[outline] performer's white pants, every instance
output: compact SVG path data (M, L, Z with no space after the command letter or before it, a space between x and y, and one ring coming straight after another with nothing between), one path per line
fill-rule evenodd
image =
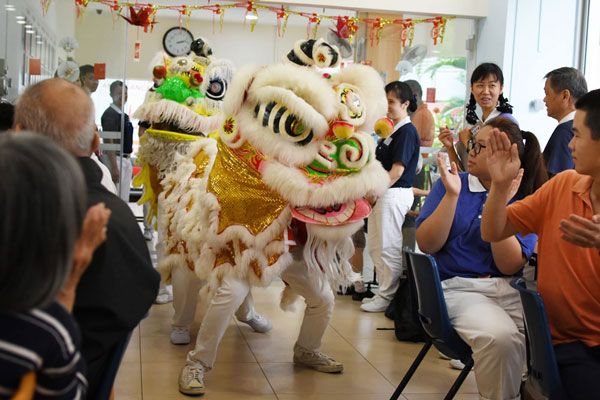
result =
M379 283L378 295L391 302L397 290L402 269L402 227L405 217L413 203L414 196L411 188L390 188L379 198L368 218L368 236L367 243L369 254L376 269Z
M171 281L173 289L173 301L174 313L172 326L175 328L185 328L189 329L193 323L198 302L199 290L203 287L204 283L199 277L186 266L182 266L178 265L173 267L171 274ZM235 314L239 321L247 321L254 318L254 312L252 295L250 290L245 288L233 294L236 298L244 294ZM227 325L231 318L230 315Z
M116 159L117 168L119 169L119 173L120 179L118 184L120 188L120 192L119 197L127 203L129 202L130 188L132 179L133 169L132 165L131 158L127 157L122 157L117 154ZM122 160L122 166L120 165Z
M250 287L245 279L226 277L217 291L208 308L198 333L195 349L188 353L186 363L190 365L202 365L206 371L213 367L216 357L216 352L219 344L235 311L242 303L250 291ZM298 294L305 298L306 306L304 318L297 343L308 350L319 350L323 336L332 314L334 303L334 297L333 292L329 284L315 285L308 277L307 268L303 262L298 261L290 265L281 275L283 280Z
M525 345L523 311L518 292L509 285L510 278L486 278L482 279L455 277L442 282L448 313L453 326L461 338L473 349L474 369L478 389L481 399L503 400L520 398L519 392L525 360Z

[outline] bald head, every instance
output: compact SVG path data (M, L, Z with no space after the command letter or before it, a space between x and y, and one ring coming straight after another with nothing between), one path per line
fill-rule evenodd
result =
M49 137L68 151L78 156L90 156L94 139L95 128L94 121L94 109L90 98L80 87L63 79L56 78L43 81L30 87L22 94L17 103L14 118L15 128L37 132Z

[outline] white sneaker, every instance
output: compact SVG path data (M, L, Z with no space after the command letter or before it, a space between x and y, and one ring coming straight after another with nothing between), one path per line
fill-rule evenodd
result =
M452 358L447 356L443 353L440 351L438 351L440 358L447 360L451 360Z
M165 304L173 301L173 297L166 287L160 289L156 298L154 302L156 304Z
M374 296L371 302L365 303L360 306L361 310L368 312L384 312L390 303L390 301L383 298L379 296Z
M182 370L179 377L179 391L184 394L191 395L204 395L205 389L203 382L204 369L200 366L185 365Z
M144 235L145 240L150 241L153 239L153 230L149 229L148 230L144 230L143 237Z
M189 344L191 342L189 328L175 327L173 327L170 336L170 340L172 344L178 345Z
M370 297L367 297L363 298L361 302L363 303L361 304L365 304L370 302L379 297L380 296L376 295L375 296L368 298Z
M245 321L240 320L240 322L247 324L256 332L263 333L269 332L272 328L272 325L269 320L259 314L255 312L254 316L251 320Z
M451 368L459 370L463 370L463 369L465 366L466 365L459 360L457 359L451 359L449 362Z
M311 351L303 348L297 344L294 347L293 363L304 366L321 372L332 373L343 372L343 364L334 360L330 357L318 351Z

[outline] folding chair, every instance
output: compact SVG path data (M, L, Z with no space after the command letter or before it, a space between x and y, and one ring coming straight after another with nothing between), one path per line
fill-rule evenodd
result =
M518 278L510 282L512 287L519 291L524 311L524 316L530 353L529 380L532 389L543 396L552 400L566 399L566 395L563 388L557 364L546 314L543 300L540 294L532 288L533 283L525 280L524 278Z
M427 353L433 344L439 351L451 358L461 360L465 365L444 399L448 400L453 398L471 370L474 364L471 348L461 339L453 328L449 319L435 259L428 255L415 253L406 247L404 251L407 262L407 270L411 287L411 295L415 306L414 315L417 323L421 325L427 337L425 344L406 373L390 400L397 400Z

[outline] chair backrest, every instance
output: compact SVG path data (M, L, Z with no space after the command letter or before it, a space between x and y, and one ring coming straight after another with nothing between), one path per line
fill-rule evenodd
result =
M530 379L534 381L536 388L540 391L542 395L551 399L558 399L565 398L558 369L543 300L540 294L527 286L532 286L523 278L517 278L511 282L511 286L519 291L524 311L525 324L528 337L530 353Z
M420 324L438 349L448 356L463 360L471 357L471 349L458 335L452 326L448 314L445 300L435 259L429 255L416 253L405 247L410 277L412 275L414 281L418 306L418 315Z
M36 377L34 371L30 371L22 377L19 387L16 393L12 396L11 400L30 400L34 398L34 394L36 386Z

